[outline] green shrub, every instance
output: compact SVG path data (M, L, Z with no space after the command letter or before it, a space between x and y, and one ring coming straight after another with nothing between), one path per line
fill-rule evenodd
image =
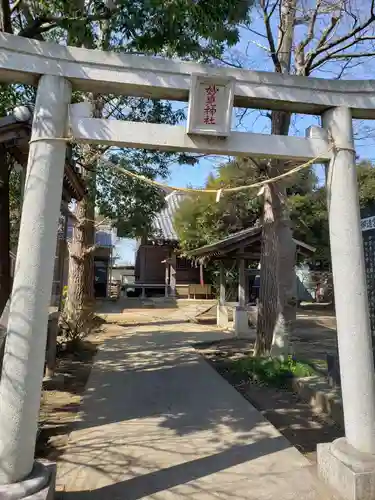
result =
M233 362L230 370L233 374L240 375L244 378L263 383L280 387L285 387L290 379L294 377L296 378L310 376L314 374L313 368L309 365L300 361L295 360L291 355L284 362L277 359L268 358L245 357Z

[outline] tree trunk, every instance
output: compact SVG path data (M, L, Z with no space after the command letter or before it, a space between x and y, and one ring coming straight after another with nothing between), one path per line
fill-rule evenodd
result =
M288 350L288 339L291 333L295 314L296 294L295 285L295 264L296 246L293 239L290 219L286 205L286 191L283 181L266 186L264 194L263 225L262 237L260 293L258 307L257 338L255 352L257 356L270 354L272 344L275 346L274 354L285 356ZM272 176L277 175L284 170L283 164L274 164L271 168Z
M11 291L10 260L10 234L9 201L9 176L10 174L7 162L7 155L4 149L0 149L0 156L1 157L0 164L0 233L1 237L0 252L0 316L10 295Z
M260 287L258 303L257 330L257 334L255 348L255 355L260 356L267 354L270 350L273 336L274 326L276 322L277 314L278 289L277 262L277 233L275 229L276 224L273 198L277 197L275 190L276 186L271 184L265 186L264 197L263 219L262 242L261 256Z
M13 33L11 18L11 9L10 5L9 0L0 0L0 31L9 33Z
M73 229L72 240L69 246L69 268L68 287L64 310L64 320L70 325L78 325L83 326L86 320L88 311L91 311L94 301L94 240L95 236L94 226L92 222L94 215L94 208L88 197L77 203L75 211L76 220Z
M69 248L69 269L68 288L63 315L64 319L71 327L85 329L88 316L92 311L95 299L94 286L94 261L95 239L95 211L96 179L95 172L92 168L96 162L92 160L92 149L89 145L83 149L83 162L90 170L83 169L83 174L87 184L88 192L84 199L77 203L75 213L76 217L71 244ZM78 38L73 30L68 36L68 42L73 45L80 45L86 48L94 48L92 35L89 31L79 34ZM89 94L88 99L95 105L94 118L102 118L102 104L97 95ZM84 0L78 0L75 7L84 12Z
M257 338L255 348L255 355L262 356L270 354L284 357L288 350L288 342L295 317L295 278L294 274L295 252L295 244L293 240L290 220L286 204L286 189L284 183L282 181L265 186L264 201L261 264L260 295L258 305ZM296 4L296 0L282 0L277 54L280 65L278 71L289 74L290 70ZM275 135L288 135L291 117L291 113L275 111L271 113L271 133ZM285 164L280 161L272 161L269 166L269 176L273 177L285 171Z

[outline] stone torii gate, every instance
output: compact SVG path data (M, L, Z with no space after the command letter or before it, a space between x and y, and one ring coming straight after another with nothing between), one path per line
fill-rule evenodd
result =
M352 118L375 119L375 81L330 81L269 73L209 67L191 63L65 47L0 33L0 82L35 84L38 88L32 131L15 274L8 326L6 349L0 387L0 498L46 498L53 485L53 473L33 460L39 410L49 301L52 281L55 246L67 141L70 136L77 142L165 150L306 160L320 156L322 161L330 161L328 180L330 237L336 302L337 322L346 438L318 447L318 467L321 477L335 487L344 498L356 500L375 498L375 384L359 211L352 125ZM184 126L124 122L92 118L87 104L70 105L72 89L97 93L116 94L185 101L191 100L187 131ZM305 138L264 135L234 132L229 130L232 101L235 106L322 115L323 129L313 127ZM217 86L226 97L216 105L221 119L220 128L197 117L202 106L200 95L202 83ZM356 292L347 294L347 282L352 278L357 283Z

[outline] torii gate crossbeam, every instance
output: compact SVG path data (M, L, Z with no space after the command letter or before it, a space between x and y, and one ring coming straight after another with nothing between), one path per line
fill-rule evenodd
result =
M37 85L40 75L47 74L64 77L70 81L74 89L99 93L125 95L168 100L188 101L191 75L195 74L234 77L236 81L234 96L234 105L238 107L288 111L296 113L319 115L331 107L344 106L351 108L353 118L370 119L375 118L375 80L328 80L273 73L216 67L187 62L135 55L111 53L81 48L68 47L15 36L0 32L0 81L4 82Z

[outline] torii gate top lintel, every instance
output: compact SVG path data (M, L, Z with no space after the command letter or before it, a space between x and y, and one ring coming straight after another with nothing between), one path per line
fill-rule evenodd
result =
M281 110L307 114L320 114L329 108L339 106L351 107L353 118L370 119L375 118L375 80L358 81L354 80L328 80L245 70L201 65L196 63L127 54L119 54L81 48L70 47L28 39L0 32L0 82L36 84L42 74L62 76L70 80L74 88L84 91L89 91L184 101L188 101L191 75L194 74L235 78L234 105L239 107Z

